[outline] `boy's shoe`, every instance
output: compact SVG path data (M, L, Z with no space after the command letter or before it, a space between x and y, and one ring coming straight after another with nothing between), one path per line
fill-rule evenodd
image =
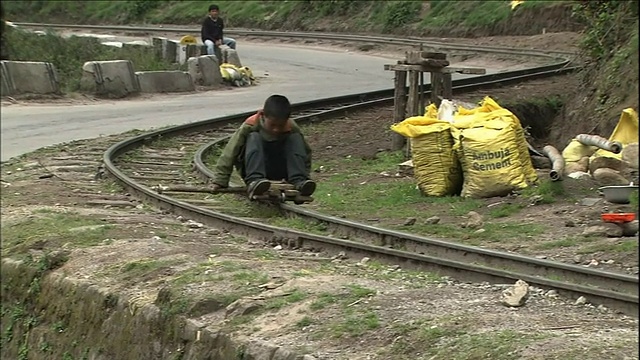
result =
M316 184L314 181L310 180L306 180L301 182L296 185L296 188L299 192L301 196L310 196L315 192L316 188Z
M258 180L251 182L247 188L249 198L254 198L252 197L262 195L269 191L271 184L271 182L267 180L263 179L262 180Z

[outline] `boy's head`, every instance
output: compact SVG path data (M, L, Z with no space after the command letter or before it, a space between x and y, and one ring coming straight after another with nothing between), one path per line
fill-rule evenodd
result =
M219 13L219 9L218 5L213 4L215 5L209 5L209 14L212 18L216 18L217 17Z
M264 127L267 132L277 135L288 131L288 123L291 113L291 106L289 101L285 96L279 95L272 95L265 101L263 109L264 123Z

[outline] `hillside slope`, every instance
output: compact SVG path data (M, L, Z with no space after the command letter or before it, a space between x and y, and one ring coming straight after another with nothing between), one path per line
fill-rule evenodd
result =
M580 30L582 26L571 18L572 5L570 1L526 1L512 10L509 1L388 1L326 0L322 1L213 1L220 6L229 27L238 27L293 30L366 32L442 36L482 36L508 34L513 35L530 35L548 31L552 32ZM7 11L7 18L12 21L36 21L85 24L100 23L127 24L135 23L198 24L206 14L209 3L201 1L170 1L139 0L135 1L76 1L72 2L44 1L2 1Z

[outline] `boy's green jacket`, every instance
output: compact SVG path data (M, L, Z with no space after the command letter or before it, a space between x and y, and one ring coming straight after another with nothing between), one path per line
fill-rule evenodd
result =
M287 135L286 133L279 137L268 134L263 130L263 126L264 120L262 111L258 111L257 113L249 117L245 121L232 136L224 149L222 154L219 158L215 170L215 175L213 179L213 183L227 188L234 166L240 171L244 165L244 152L247 136L252 132L260 132L261 136L267 141L273 141ZM311 170L311 149L303 136L307 156L305 162L308 175ZM289 133L298 133L302 134L298 125L291 119L289 119L288 126Z

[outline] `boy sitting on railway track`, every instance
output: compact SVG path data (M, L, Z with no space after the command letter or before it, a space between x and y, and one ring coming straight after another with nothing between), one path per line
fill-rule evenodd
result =
M270 188L270 180L284 180L295 186L302 196L311 196L315 190L316 184L309 177L311 166L311 149L305 139L298 125L290 118L291 112L291 106L289 100L283 95L273 95L266 99L263 109L248 118L244 122L231 138L217 162L215 170L215 176L212 181L214 190L228 186L229 180L234 167L238 170L247 186L247 190L250 197L266 193Z

